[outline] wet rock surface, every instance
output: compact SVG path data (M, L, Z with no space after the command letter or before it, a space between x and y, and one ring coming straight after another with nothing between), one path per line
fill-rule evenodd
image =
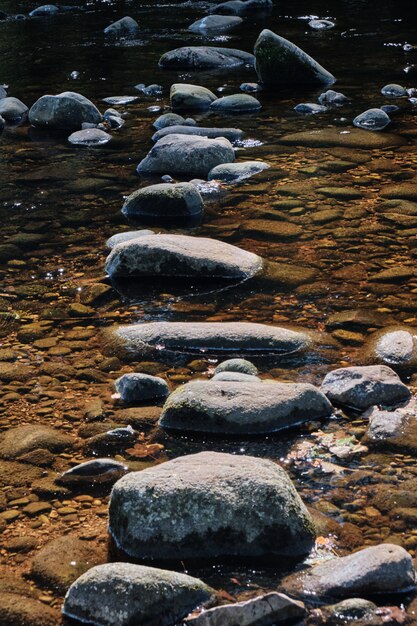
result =
M162 183L157 185L152 185L136 191L129 195L122 208L122 213L129 218L153 218L155 219L167 217L188 217L200 214L203 210L204 206L202 198L195 186L189 183L167 184Z

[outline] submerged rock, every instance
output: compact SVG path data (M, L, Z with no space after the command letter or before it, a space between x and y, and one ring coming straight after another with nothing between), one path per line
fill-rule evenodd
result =
M75 145L92 146L96 146L103 145L109 142L112 138L112 136L104 131L94 128L73 132L68 138L69 142Z
M138 164L137 171L141 174L180 174L188 176L206 176L213 167L222 163L232 163L235 159L233 147L227 139L221 137L212 139L190 135L172 134L160 139L143 160Z
M229 359L221 363L216 367L215 372L216 375L225 372L234 372L241 373L254 376L258 376L258 371L255 365L249 361L244 359L238 358L233 359Z
M260 34L255 44L256 70L260 81L264 84L270 86L295 85L301 86L310 85L330 84L336 81L334 77L311 57L291 42L265 28Z
M224 242L207 238L187 236L183 235L160 234L142 237L115 246L106 261L106 271L111 277L132 276L158 276L245 279L249 278L260 272L262 265L262 259L256 255Z
M293 331L285 328L245 322L151 322L151 323L117 326L103 332L104 352L126 359L131 359L171 356L177 353L209 353L272 354L285 356L302 354L311 347L312 341L306 333Z
M386 133L370 133L364 130L353 128L349 129L329 128L311 130L285 135L279 139L282 144L313 147L340 147L362 149L381 149L405 145L406 141L403 137L397 135Z
M407 91L403 86L396 84L386 84L381 90L381 94L387 97L395 97L395 98L407 96Z
M51 427L35 424L19 426L5 431L0 435L0 458L13 459L26 453L40 448L48 450L52 452L60 452L71 446L73 439L69 436Z
M313 103L300 103L293 108L297 113L309 115L327 112L327 107L325 106Z
M136 20L128 16L126 16L109 25L109 26L104 29L104 33L111 36L118 37L124 37L136 35L139 30L139 25Z
M362 366L339 368L327 374L322 384L321 389L333 403L344 405L360 410L364 410L374 405L380 405L395 406L409 399L411 394L407 386L403 384L398 376L391 368L384 365L377 365L373 366Z
M54 15L58 13L59 12L59 8L55 5L50 4L48 5L43 5L36 8L29 13L29 17L46 16Z
M59 484L74 486L79 485L84 485L101 484L115 481L124 475L128 468L124 464L109 458L100 458L84 462L73 467L60 475L55 481Z
M213 14L232 15L243 15L257 13L261 14L270 11L272 7L272 0L231 0L219 3L209 9L209 12Z
M134 192L127 197L122 208L122 213L128 218L153 218L157 224L158 218L175 217L180 217L187 218L201 214L204 209L204 205L202 197L196 187L190 183L179 183L175 184L165 183L161 183L143 188Z
M5 97L0 99L0 116L7 122L11 123L19 121L25 118L29 110L27 106L22 102L18 99L13 97Z
M121 400L129 404L135 404L155 399L166 398L169 394L169 387L165 380L159 377L141 373L129 373L123 375L115 381L115 387L116 391L120 396Z
M100 113L93 103L83 96L74 92L64 92L58 95L46 95L39 98L31 108L29 112L29 121L33 126L54 129L64 129L75 130L80 129L84 122L97 124L101 121L102 117Z
M170 99L172 110L207 110L210 106L217 98L215 94L205 87L196 85L180 83L176 83L171 86L170 93Z
M328 596L335 597L351 597L357 594L364 597L378 593L404 593L415 589L416 574L410 554L400 546L387 543L367 548L348 556L330 560L315 566L304 572L292 575L283 582L284 590L291 593L300 594L317 598Z
M157 142L164 137L174 134L181 134L185 135L205 137L210 139L222 137L231 142L236 142L242 139L245 133L241 129L233 128L225 128L190 126L181 125L183 126L172 126L159 130L153 135L152 140Z
M188 27L188 30L192 32L211 35L226 32L235 28L243 22L242 18L238 17L217 15L210 15L196 21Z
M260 161L248 161L241 163L223 164L215 167L208 173L207 180L218 180L226 182L239 182L271 167L267 163Z
M225 96L221 98L217 98L210 106L210 110L219 113L242 113L258 111L261 109L261 104L255 97L245 94L232 94L234 95Z
M319 95L318 101L321 105L332 106L342 106L348 103L349 99L345 95L340 92L337 92L333 90L328 90Z
M318 20L320 19L313 19L308 22L308 24L312 29L317 30L328 30L334 28L335 24L335 23L329 20L324 19Z
M353 119L353 124L357 127L366 130L374 131L378 131L382 130L389 125L391 121L388 115L383 110L376 108L372 108L362 113Z
M203 605L214 598L215 592L200 580L183 574L134 564L116 562L97 566L90 569L74 582L65 596L62 612L66 616L79 621L108 626L129 626L133 624L144 624L157 623L161 626L170 626L179 621L198 606Z
M256 434L277 432L312 420L330 416L332 412L332 406L323 393L310 384L283 383L274 382L266 383L256 380L249 385L245 382L210 380L212 381L192 381L176 389L169 397L164 406L159 425L164 428L185 431L230 434Z
M159 60L159 67L166 69L188 69L192 70L213 69L228 69L245 65L253 68L255 60L252 54L239 50L227 48L211 47L207 46L191 47L186 46L165 53Z
M109 513L109 530L117 546L130 557L144 559L199 559L230 556L253 557L275 555L299 557L309 552L314 540L313 524L309 515L286 472L272 461L252 457L210 452L203 452L178 458L149 469L127 475L116 483L111 494Z

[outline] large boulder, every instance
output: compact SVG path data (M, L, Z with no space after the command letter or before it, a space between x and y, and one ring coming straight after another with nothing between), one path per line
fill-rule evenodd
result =
M305 332L298 332L284 328L254 323L238 322L151 322L149 323L117 326L103 332L103 347L106 354L116 355L128 360L132 359L170 356L180 353L214 353L228 354L232 353L247 354L270 354L290 357L305 353L313 343Z
M361 597L377 594L404 593L415 589L416 575L412 558L408 552L400 546L387 543L367 548L348 556L332 559L309 569L305 572L292 575L283 582L284 589L292 594L300 594L317 598L325 596L336 597L353 597L357 594Z
M207 110L210 106L217 98L215 94L205 87L191 84L180 83L176 83L171 86L170 93L170 99L172 110Z
M203 200L197 188L191 183L166 184L162 183L146 187L138 190L129 195L126 199L121 212L128 218L133 218L137 219L144 218L148 221L151 219L157 222L159 218L179 217L184 218L188 218L199 215L203 212L204 206Z
M171 234L158 234L141 237L115 246L106 260L106 272L112 277L139 276L157 276L244 279L249 278L260 272L262 265L262 259L256 255L224 242L213 239Z
M272 86L294 85L300 87L332 84L335 80L334 76L325 69L311 57L293 43L265 28L260 34L255 44L256 70L260 81L265 85Z
M262 382L255 379L252 383L221 380L192 381L176 389L169 397L164 405L159 424L164 428L185 431L204 432L228 434L251 434L276 432L313 420L330 416L332 412L332 406L324 394L312 385L308 384L270 382Z
M164 137L174 134L179 135L179 134L205 137L210 139L215 138L222 137L231 142L235 142L241 140L243 137L244 133L241 129L233 128L200 127L196 126L193 127L180 125L182 126L173 126L162 129L158 131L152 136L152 140L157 142Z
M114 37L127 37L134 36L139 30L139 25L136 20L128 16L126 16L109 25L109 26L104 29L104 34Z
M383 365L357 366L341 368L332 371L324 378L321 389L333 403L350 407L359 410L365 410L374 405L395 406L409 399L411 394L407 386L402 383L399 377L390 367Z
M0 116L7 122L11 123L19 121L26 117L29 109L25 104L18 99L14 97L5 97L0 99Z
M198 579L180 573L127 563L108 563L91 568L73 583L65 597L62 611L65 616L83 622L104 626L126 626L156 623L161 626L170 626L179 621L198 606L206 603L214 598L214 591Z
M203 46L191 47L187 46L164 53L159 61L159 67L166 69L180 69L199 70L222 69L228 69L245 65L253 67L255 63L255 59L252 54L239 50L226 48Z
M208 35L212 35L224 33L237 27L243 22L242 18L235 16L209 15L198 20L189 26L188 30L194 33Z
M31 108L29 112L29 121L33 126L54 129L61 129L76 130L80 129L83 123L88 123L97 124L101 121L102 117L99 111L92 102L80 94L73 92L64 92L58 95L45 95L38 99Z
M206 176L213 167L222 163L231 163L235 161L235 155L231 143L223 137L212 139L191 135L171 134L158 141L148 154L139 164L137 168L138 173L147 175L154 174L180 174L186 176Z
M210 452L181 457L155 467L126 475L114 485L111 495L109 514L109 530L117 546L130 557L141 559L195 559L237 556L257 557L274 555L300 557L310 551L314 537L312 521L286 472L272 461L252 457Z

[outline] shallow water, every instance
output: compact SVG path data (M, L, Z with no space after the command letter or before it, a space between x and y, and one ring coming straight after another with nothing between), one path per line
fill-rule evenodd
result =
M350 131L352 118L367 108L392 102L380 95L380 89L391 81L417 88L417 50L403 51L404 43L417 44L415 7L412 2L365 2L290 2L280 0L270 16L247 18L235 31L219 38L206 38L186 32L187 25L203 16L208 3L178 3L88 2L84 9L49 17L0 22L0 83L9 84L8 92L30 106L40 95L68 90L81 92L105 111L104 97L138 94L133 85L157 83L164 87L161 98L140 96L135 103L114 107L126 113L126 123L107 147L90 149L70 147L66 137L23 126L9 127L0 135L0 216L4 240L14 241L23 248L20 258L1 265L0 322L1 348L12 349L18 363L41 369L28 382L3 380L5 395L1 408L2 428L33 422L52 424L69 432L83 423L83 406L92 398L101 397L112 419L115 413L109 384L121 371L106 371L96 338L99 329L116 321L184 320L245 321L303 326L322 331L330 314L362 307L383 311L395 321L417 326L417 279L415 272L417 214L406 222L380 211L383 187L405 181L416 183L416 109L404 98L387 131L403 138L402 146L381 150L295 147L280 143L281 136L307 129L337 128ZM257 80L254 71L245 69L199 73L163 71L156 65L161 54L180 45L216 45L251 50L258 34L265 26L286 37L309 52L338 78L335 88L350 98L350 105L315 116L299 116L292 109L299 102L315 102L321 90L257 93L263 107L257 114L228 117L211 114L194 115L200 125L242 127L248 139L238 152L238 158L261 158L272 166L260 175L207 197L205 219L196 229L176 231L217 238L234 243L269 260L314 269L316 278L292 288L252 281L233 286L142 283L133 291L112 291L81 314L70 309L92 283L104 280L105 241L110 235L129 228L120 211L124 196L156 179L141 179L134 170L151 146L152 121L169 106L169 86L174 82L196 82L224 95L238 92L241 82ZM350 524L342 551L388 539L404 544L414 554L417 536L412 524L368 510L378 484L398 484L416 476L413 458L402 455L360 455L336 462L362 472L359 479L320 473L314 466L314 455L301 464L287 457L297 443L310 441L319 424L310 428L260 440L217 441L152 433L149 437L165 445L164 458L208 448L270 457L287 464L304 499L325 511L324 502L332 503L334 519ZM367 331L293 367L270 359L255 360L264 376L318 383L331 367L359 362ZM221 572L205 570L200 574L234 592L233 578L243 578L242 589L254 582L268 589L277 574L240 567L238 576L228 568ZM139 40L114 45L101 34L106 24L128 13L141 25ZM153 373L163 373L175 385L214 370L216 357L206 360L202 374L182 362L171 367L155 363ZM323 431L361 435L365 422L340 414L323 426ZM371 280L379 271L392 267L409 268L410 276L390 283ZM22 341L15 332L30 322L42 322L43 334L35 340ZM335 20L336 28L321 33L308 28L309 15ZM52 469L62 470L75 460L86 460L80 452L59 459ZM26 532L29 521L21 516L7 528L7 534ZM350 199L321 190L330 187L357 192ZM16 3L0 0L0 10L15 14ZM22 244L21 233L40 235L35 244ZM26 13L36 5L22 1L18 12ZM52 522L52 535L63 532L62 525ZM74 518L61 523L77 528L81 522ZM43 366L50 364L63 369L59 375ZM254 220L271 220L262 230ZM87 519L94 526L94 513Z

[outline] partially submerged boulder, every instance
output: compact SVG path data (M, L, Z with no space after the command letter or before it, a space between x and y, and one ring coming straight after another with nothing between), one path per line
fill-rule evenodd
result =
M112 250L106 261L106 271L111 277L144 276L196 277L211 279L215 278L228 279L245 279L255 276L262 268L262 259L256 255L224 242L207 238L170 234L147 235L116 245Z
M114 37L127 37L135 35L139 30L139 26L138 22L129 16L126 16L114 22L104 29L104 34Z
M169 393L169 387L165 380L159 377L142 373L128 373L123 375L115 381L115 388L121 399L125 402L131 404L135 404L152 400L163 399L167 397Z
M217 380L203 381L192 381L176 389L167 399L159 422L161 427L174 430L228 434L255 434L277 432L313 420L330 416L332 412L332 406L324 394L312 385L297 383L262 382L255 379L249 384L245 382Z
M72 444L73 440L69 435L65 434L54 428L37 424L28 424L9 429L0 434L0 458L13 459L37 449L45 449L54 452L60 452L66 449Z
M14 97L5 97L0 99L0 115L4 120L4 121L9 123L18 122L26 118L27 114L29 110L27 106L20 100Z
M170 99L172 110L190 110L195 111L202 110L207 110L210 106L217 98L215 94L205 87L197 85L182 83L176 83L171 86L170 93Z
M188 30L194 33L209 35L219 34L227 32L237 27L243 22L242 18L235 16L209 15L196 21L188 27Z
M164 137L174 134L179 135L179 134L204 137L212 139L213 138L223 137L224 138L231 142L235 142L241 140L243 137L244 133L241 129L233 128L200 127L196 126L193 127L180 125L182 126L173 126L162 129L156 132L152 137L152 141L158 141Z
M76 130L81 129L82 123L88 123L97 124L101 121L102 117L99 111L92 102L80 94L73 92L64 92L58 95L45 95L38 99L31 108L29 112L29 121L33 126L54 129L61 129Z
M204 46L191 47L191 45L166 52L159 60L159 67L166 69L180 69L199 70L222 69L229 69L245 65L249 67L254 67L255 59L252 54L239 50L227 48Z
M133 624L144 624L157 623L161 626L170 626L179 621L198 606L205 604L214 598L215 592L200 580L180 573L127 563L108 563L91 568L72 584L65 597L62 611L65 616L79 621L106 626L129 626Z
M230 556L253 557L276 555L298 558L309 551L314 540L313 522L286 472L272 461L252 457L210 452L180 457L152 468L129 474L118 481L112 489L109 513L109 531L118 548L134 559L200 559Z
M306 53L293 43L265 28L260 34L255 44L256 70L260 81L265 85L272 86L294 85L301 87L332 84L335 80L334 76L330 73Z
M127 197L122 208L122 213L128 218L132 218L137 219L144 218L148 220L152 218L157 222L159 218L175 217L188 218L199 215L203 212L204 206L203 200L197 188L192 183L179 183L175 184L165 183L161 183L143 188L134 192Z
M176 354L200 353L223 354L268 354L287 357L303 354L311 347L312 341L306 333L268 325L244 322L150 322L150 323L116 326L103 332L103 348L106 353L130 360L169 356Z

